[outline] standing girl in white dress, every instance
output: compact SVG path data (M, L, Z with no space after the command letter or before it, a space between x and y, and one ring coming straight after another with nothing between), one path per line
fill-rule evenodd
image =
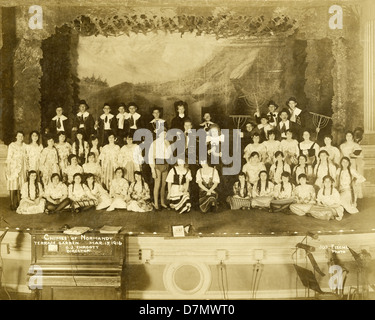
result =
M298 141L294 139L293 138L293 131L288 129L287 131L286 129L286 139L283 139L280 144L280 148L283 153L285 157L285 161L293 168L295 164L296 165L298 161L297 159L299 154L299 150Z
M355 170L356 169L351 168L351 163L349 157L343 157L340 162L340 167L337 171L336 179L338 190L340 194L341 204L348 213L354 214L359 212L357 208L358 186L367 180Z
M107 190L110 190L110 184L114 177L115 170L118 166L118 158L120 151L120 147L115 144L115 136L112 131L108 136L109 143L103 147L99 156L99 159L102 170L101 176L102 182Z
M42 176L42 181L45 188L50 182L51 177L53 173L59 173L60 169L59 168L59 162L57 150L54 145L54 140L52 136L48 136L47 139L47 147L45 147L42 151L40 161L40 169Z
M329 156L329 160L337 167L338 167L340 162L341 156L340 150L336 147L332 145L333 138L332 135L328 134L324 136L324 146L319 149L321 150L325 150L328 152Z
M102 186L102 185L95 180L95 175L91 173L89 173L86 177L86 184L88 187L91 193L95 197L97 201L96 210L102 210L108 208L111 204L112 202L110 197L108 193Z
M6 169L7 189L10 193L10 198L11 204L10 206L11 210L16 210L20 201L20 192L21 188L26 180L27 163L26 158L27 157L26 150L26 144L22 141L24 140L24 136L23 132L19 131L16 134L16 141L11 143L8 147L7 157L6 162Z
M40 133L37 131L32 131L30 134L30 142L26 147L27 171L36 171L38 176L38 180L40 180L40 161L41 153L43 149L43 145L40 142Z
M36 214L43 213L45 209L45 199L43 199L43 186L37 180L37 175L36 171L31 170L28 174L27 182L24 183L21 190L21 200L16 212L19 214Z
M127 209L127 203L129 202L130 198L128 193L129 185L128 181L124 178L124 170L120 167L115 170L115 176L113 180L111 181L110 186L110 190L111 204L106 211L113 211L116 209Z
M133 137L130 135L126 135L126 144L121 147L118 159L118 165L124 169L125 173L125 177L131 184L134 180L134 171L141 171L141 166L143 162L142 153L140 148L137 144L133 143Z
M64 172L68 165L68 158L71 153L71 145L66 140L66 133L62 131L57 134L58 140L58 141L55 145L55 147L58 153L60 171L61 175Z
M349 158L351 163L351 167L357 171L360 175L364 175L364 171L363 154L362 148L358 143L354 141L354 136L353 132L349 131L346 134L346 141L342 144L340 146L340 150L342 154L342 157L347 157ZM358 187L358 195L357 193L358 198L363 198L363 194L362 187L360 184Z
M275 141L276 136L275 132L276 131L272 130L268 132L268 140L267 140L262 143L266 148L266 154L265 165L268 171L275 160L274 157L276 152L280 150L281 146L280 145L280 141L276 140Z

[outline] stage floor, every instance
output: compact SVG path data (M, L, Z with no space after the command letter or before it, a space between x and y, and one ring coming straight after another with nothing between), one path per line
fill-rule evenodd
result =
M256 210L244 211L240 210L232 211L223 203L216 213L203 214L195 209L187 214L180 215L176 212L171 210L164 210L155 212L143 213L130 212L123 210L118 210L111 212L91 210L77 214L67 212L51 215L40 214L32 215L21 215L9 210L9 198L0 198L0 211L4 219L1 223L0 228L3 229L7 227L11 230L31 231L55 231L62 230L65 224L70 227L79 226L86 226L96 230L100 229L103 225L123 226L123 232L138 236L147 235L162 236L166 237L171 236L171 225L192 225L190 236L197 236L279 236L302 234L308 231L325 234L340 233L365 233L375 231L375 198L368 198L359 200L360 213L353 215L345 214L342 221L322 221L309 217L302 217L281 213L270 213L264 210Z

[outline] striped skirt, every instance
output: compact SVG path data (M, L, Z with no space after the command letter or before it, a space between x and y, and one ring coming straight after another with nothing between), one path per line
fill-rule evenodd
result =
M191 207L190 197L188 193L178 196L173 196L170 199L170 207L175 210L179 212L180 214L184 213L188 213L190 211Z
M86 208L84 207L96 206L98 204L96 200L90 199L84 199L86 200L73 201L72 204L73 209Z
M217 204L218 194L216 193L212 193L211 195L207 195L207 192L200 190L199 193L199 204L200 210L204 213L208 212L211 208L212 206L216 206Z
M231 210L238 210L244 208L250 208L251 206L251 199L249 198L243 198L231 196L227 198L227 202L228 202L231 208Z

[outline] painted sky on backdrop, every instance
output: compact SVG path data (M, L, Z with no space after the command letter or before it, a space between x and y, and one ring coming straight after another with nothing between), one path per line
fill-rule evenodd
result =
M216 40L215 36L201 35L203 36L195 36L195 34L187 33L181 37L181 34L166 34L160 32L156 34L132 34L129 36L109 37L107 38L103 36L80 37L78 49L79 56L78 63L78 74L79 78L95 76L107 81L110 86L125 82L135 83L154 82L164 82L179 79L187 72L203 66L216 54L222 49L224 40Z

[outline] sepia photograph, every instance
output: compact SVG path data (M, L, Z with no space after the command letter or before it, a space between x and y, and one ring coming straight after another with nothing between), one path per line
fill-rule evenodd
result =
M134 315L162 315L167 317L205 315L234 315L237 300L375 300L375 2L371 0L143 0L43 0L37 1L0 0L0 300L118 300L137 301Z

